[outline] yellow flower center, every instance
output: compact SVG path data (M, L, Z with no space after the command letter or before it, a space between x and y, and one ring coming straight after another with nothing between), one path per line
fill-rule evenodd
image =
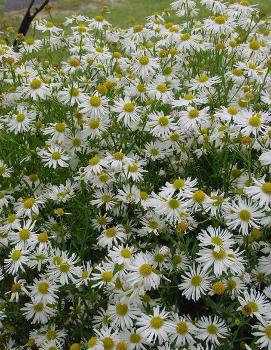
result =
M125 155L121 152L117 152L113 154L114 159L119 161L123 160L124 156Z
M92 129L97 129L100 125L100 120L98 119L93 119L89 121L88 124L91 130Z
M271 340L271 325L267 325L265 329L265 333L268 339Z
M207 82L209 79L210 78L206 75L203 75L198 78L198 82L203 83Z
M218 330L218 327L216 325L212 324L208 325L207 329L208 333L213 335L217 334Z
M38 285L38 289L39 293L43 294L47 294L49 289L49 284L46 282L40 282Z
M227 110L230 115L237 115L238 111L236 107L230 106Z
M230 278L227 282L227 289L231 291L236 288L237 284L235 280L231 279Z
M47 242L48 240L48 236L47 232L43 231L45 232L41 232L38 236L37 238L38 242L43 243Z
M255 40L251 41L249 44L249 48L252 50L256 51L260 49L261 47L261 45L259 41Z
M173 198L169 200L168 203L169 208L174 209L178 209L180 205L180 204L179 200Z
M111 281L113 277L113 273L110 271L105 271L104 273L103 271L101 276L103 281L105 282L109 282Z
M44 304L41 302L38 303L33 305L33 310L34 308L35 312L42 312L44 309Z
M61 157L61 153L59 151L55 151L51 153L53 154L51 156L53 160L59 160Z
M196 109L191 109L188 113L188 117L192 119L194 119L198 117L199 115L199 111Z
M167 88L165 84L159 84L156 86L156 90L162 93L163 93L167 92Z
M110 337L105 337L103 340L103 342L104 350L112 350L114 347L114 342L112 338Z
M176 189L180 189L184 187L185 183L185 180L183 179L176 179L173 183L173 187Z
M165 259L164 255L162 254L158 253L154 255L154 260L158 263L162 263Z
M127 314L128 310L128 305L126 304L117 303L116 306L116 313L120 316L125 316Z
M227 19L227 17L225 16L217 16L214 18L214 22L217 24L221 24L219 25L225 24L225 23Z
M68 272L70 269L70 264L67 262L62 262L59 267L60 271L64 273Z
M181 38L182 41L186 41L190 39L191 35L188 33L183 33L180 38Z
M100 161L101 160L99 156L97 155L93 157L89 160L89 165L93 166L97 165Z
M153 269L151 265L146 263L144 265L143 263L140 267L139 272L143 277L147 277L147 276L151 275L151 274L153 271Z
M149 57L147 56L141 56L139 59L139 63L142 65L147 65L149 62Z
M112 197L108 194L103 194L101 197L102 202L105 203L109 203L111 201Z
M70 66L75 67L76 67L80 66L80 62L79 59L75 58L71 58L68 62Z
M41 80L37 79L33 79L30 85L30 87L34 90L36 90L40 88L42 84Z
M226 253L225 250L220 248L220 251L218 252L213 249L212 251L212 255L215 260L222 260L226 257Z
M203 279L200 275L196 275L192 277L191 281L191 285L195 287L196 287L200 286L203 280Z
M16 115L16 120L18 123L22 123L26 118L26 116L24 114L20 113Z
M52 28L54 26L53 22L49 21L46 22L46 27L48 28Z
M13 283L11 288L11 292L14 293L19 293L21 290L21 284L19 283Z
M36 201L34 197L28 197L30 198L26 198L23 202L23 206L25 209L29 209L32 208L32 207L35 203Z
M55 126L55 130L61 133L63 133L65 130L65 124L63 123L56 123Z
M144 28L144 26L139 24L137 26L136 24L133 28L133 29L135 33L137 32L141 32Z
M220 245L218 246L222 245L223 241L221 237L217 236L213 236L215 237L212 237L211 242L216 245Z
M131 333L129 338L131 343L136 344L140 342L141 340L141 336L139 334L133 333Z
M239 214L239 218L243 221L244 221L248 222L251 218L251 214L248 210L244 209L240 211Z
M131 258L132 255L129 249L128 248L124 248L120 251L120 255L125 258Z
M161 116L163 117L160 117L158 121L159 125L163 126L167 126L169 123L169 121L167 117L165 116Z
M112 238L112 237L116 236L117 232L116 228L114 227L106 229L105 234L108 238Z
M194 193L193 194L193 198L195 202L202 203L204 201L205 197L206 196L204 192L200 190L199 190Z
M259 127L261 124L261 119L259 115L257 114L258 115L254 115L249 118L248 122L250 126L255 127Z
M20 229L19 236L21 240L25 240L29 239L30 235L30 231L27 229L22 229L21 231Z
M99 22L103 22L104 19L103 16L99 15L94 17L95 21Z
M176 326L176 329L177 333L182 335L186 334L188 330L188 326L187 326L186 322L180 321L182 322L178 322Z
M130 113L134 112L135 108L136 107L132 104L134 103L129 102L127 103L125 103L123 107L124 111Z
M116 346L116 350L127 350L128 348L127 343L124 341L119 342Z
M89 348L94 347L96 344L97 346L97 337L94 336L92 337L88 340L87 345Z
M215 282L212 286L212 287L214 294L218 295L222 295L225 291L226 288L223 282L217 281L219 282Z
M156 316L152 318L150 322L150 326L154 329L159 329L164 325L164 321L160 316Z
M262 191L265 193L269 195L271 195L271 182L264 182L266 183L262 184Z
M90 105L94 107L98 107L100 106L102 101L100 97L98 96L94 96L90 97L89 101Z
M78 96L80 91L79 90L79 89L74 87L70 89L70 96L75 97L77 97Z

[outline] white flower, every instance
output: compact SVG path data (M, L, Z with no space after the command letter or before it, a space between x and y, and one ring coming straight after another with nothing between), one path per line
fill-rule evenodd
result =
M160 281L160 277L154 267L152 255L148 254L138 253L134 258L128 266L128 272L127 279L128 283L129 283L135 287L137 286L139 287L143 286L145 290L149 290L152 288L158 288Z
M227 210L225 217L227 225L229 229L236 229L238 228L240 232L244 235L249 235L249 228L258 228L262 218L263 218L264 214L259 208L258 206L250 201L246 201L241 199L236 203L232 203Z
M67 163L70 159L70 157L66 155L64 150L59 146L54 145L50 147L49 146L48 150L40 150L38 153L45 165L51 168L56 169L58 166L63 167L69 167L69 164Z
M271 322L270 320L266 321L264 320L263 319L262 324L258 324L255 326L253 326L254 332L252 332L253 335L259 338L260 339L257 339L256 343L262 350L262 348L266 348L269 350L271 349Z
M206 343L210 343L215 345L219 345L221 343L220 341L224 339L228 334L227 326L226 325L224 321L217 316L213 316L215 317L213 319L210 315L209 317L204 316L199 319L199 320L196 325L197 327L197 332L196 337L201 340L206 341Z
M153 309L153 314L151 315L142 314L142 315L138 317L137 324L138 328L137 329L138 333L142 335L146 340L149 344L156 342L158 339L158 344L162 344L164 342L168 339L169 332L171 331L172 327L168 320L168 313L164 310L160 310L158 306Z
M181 282L178 287L181 291L182 289L182 293L188 300L192 299L194 301L200 299L201 295L202 295L206 294L210 287L210 280L209 273L203 270L203 268L200 264L196 266L194 265L188 269L190 270L185 272L184 273L182 277L183 282Z
M264 178L260 179L262 180L253 179L254 184L252 186L246 187L245 188L245 193L255 201L258 201L260 206L264 206L264 205L268 206L271 202L271 182L265 182Z

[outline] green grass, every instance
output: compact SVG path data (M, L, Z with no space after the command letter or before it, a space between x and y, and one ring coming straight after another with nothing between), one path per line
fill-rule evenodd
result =
M171 0L120 0L120 2L110 8L110 12L105 14L105 16L113 25L125 28L137 23L144 23L145 17L156 12L160 12L164 9L170 7ZM56 23L60 23L70 14L84 14L91 17L102 12L103 6L108 5L108 0L62 0L56 3L52 3L54 7L52 11L52 17ZM12 17L2 16L1 11L3 12L3 4L1 10L1 6L4 0L0 0L0 14L2 19L2 28L6 27L10 25L16 28L19 26L22 16L14 16ZM271 0L251 0L252 4L257 4L262 11L271 16ZM94 8L89 8L91 4Z

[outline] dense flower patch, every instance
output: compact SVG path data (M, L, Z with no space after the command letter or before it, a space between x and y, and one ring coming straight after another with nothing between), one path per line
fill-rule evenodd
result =
M200 0L209 14L206 19L197 20L198 8L193 0L177 0L171 5L179 19L176 24L166 22L166 14L149 16L145 26L137 25L126 30L114 28L100 15L92 19L82 16L67 18L63 26L55 26L51 20L39 19L33 25L37 38L26 37L17 53L3 39L0 43L0 91L1 95L0 136L0 277L0 349L84 350L250 349L271 348L271 234L271 175L271 21L246 1Z

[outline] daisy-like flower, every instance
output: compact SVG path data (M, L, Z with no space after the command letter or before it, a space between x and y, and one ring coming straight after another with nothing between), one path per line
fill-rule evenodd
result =
M220 227L215 228L211 226L207 226L206 230L202 230L199 234L197 238L200 242L199 241L199 246L204 246L202 247L211 246L218 249L215 249L215 251L219 252L221 247L222 248L226 249L231 247L235 242L233 238L233 236L228 230L220 228Z
M86 97L84 93L83 93L78 85L73 85L75 86L69 86L64 88L59 91L58 92L58 99L63 103L73 106L76 104L80 104Z
M8 118L7 123L7 127L9 131L14 132L14 134L16 134L28 131L32 127L32 123L35 119L35 114L29 112L23 108L22 107L17 110L16 114L14 114Z
M77 263L78 259L74 253L70 256L64 251L59 252L57 251L52 255L51 259L51 263L48 268L48 275L56 281L57 281L62 285L66 285L71 281L75 281L75 276L79 275L78 274L78 268L74 265Z
M203 109L199 110L196 108L190 106L186 111L182 111L177 113L178 117L179 115L178 123L182 128L187 129L192 129L197 130L197 129L205 127L207 122L208 122L208 107L207 107Z
M203 74L192 80L191 81L188 85L192 91L197 90L199 90L203 92L208 91L208 89L212 88L212 86L219 83L220 82L220 78L216 76L212 77L210 77L206 74Z
M172 323L174 327L171 332L169 337L171 342L175 342L175 346L178 347L192 344L195 342L193 337L196 332L196 328L188 317L182 316L177 315L179 314L174 314L172 319L171 320Z
M119 327L124 330L125 329L131 329L133 325L133 321L138 317L139 311L137 307L132 305L128 300L124 299L122 300L118 300L112 304L109 304L107 311L108 314L110 318L110 325L114 328Z
M45 99L50 93L50 89L48 85L44 83L41 79L37 77L32 80L23 88L22 89L22 93L27 97L29 97L33 99L34 100L41 99Z
M33 301L38 302L43 302L46 304L54 304L58 298L56 293L58 290L55 284L52 279L44 277L45 278L38 279L34 279L33 284L33 285L29 287L31 298Z
M256 342L256 343L261 349L264 348L271 350L271 321L269 320L263 320L262 319L261 324L257 324L256 326L253 326L254 332L251 333L258 338Z
M163 216L170 222L177 222L182 220L182 214L187 212L186 211L187 204L184 200L171 197L162 197L153 193L152 196L149 201L149 205L154 208L155 208L157 214L161 215L163 218Z
M50 135L51 136L51 140L55 142L59 142L61 143L65 139L67 131L67 126L66 124L62 122L57 122L59 123L49 124L49 126L43 129L43 133L46 135Z
M231 33L234 29L235 24L233 18L229 16L225 15L220 15L212 18L213 19L208 19L204 20L204 29L209 33L221 34L225 34L227 35Z
M197 183L197 180L191 180L191 177L186 178L188 179L183 179L179 178L174 180L172 183L166 182L166 183L161 189L159 193L161 197L175 196L179 199L183 197L185 198L189 198L193 195L192 194L196 189L195 187Z
M246 201L242 199L238 199L240 200L236 203L232 203L228 208L225 217L227 225L229 229L237 229L244 235L249 235L249 229L254 228L258 228L262 218L264 217L264 213L260 210L258 206L250 201L251 200Z
M144 53L142 53L136 57L131 67L133 72L137 75L145 79L152 76L157 68L158 68L158 62L156 58L152 58L152 57Z
M97 244L101 246L102 247L111 247L115 244L121 242L123 242L127 237L122 225L118 225L115 227L111 227L104 230L97 240Z
M169 103L173 100L173 96L172 93L167 85L163 80L159 79L159 80L150 85L147 90L149 95L152 99L160 100L164 103Z
M256 290L252 289L249 292L245 290L243 294L238 296L238 300L241 306L237 309L241 311L242 311L243 314L247 316L254 316L260 321L261 321L266 318L270 318L271 310L271 306L264 294Z
M21 247L16 245L11 251L8 258L4 259L4 267L7 273L9 273L12 275L14 275L18 273L18 271L25 271L24 265L28 265L27 264L29 260L29 250L26 250Z
M80 105L81 112L95 118L101 118L108 113L108 101L106 97L96 94L86 98Z
M228 330L226 325L224 321L217 316L211 317L212 316L205 317L207 316L203 316L196 322L197 330L196 337L201 340L206 341L206 343L210 343L213 345L220 345L221 341L226 338L228 334Z
M14 208L14 210L18 213L16 214L18 217L22 216L26 216L30 218L33 214L38 215L41 207L43 206L44 201L41 199L34 196L29 197L21 198L15 203Z
M12 169L10 168L0 159L0 177L7 178L9 178L11 175Z
M131 262L128 266L128 270L127 279L128 283L136 287L144 287L145 290L149 290L153 288L158 288L160 281L160 277L157 270L154 268L154 264L153 260L152 255L148 254L138 253Z
M210 283L211 279L208 272L203 270L203 268L200 264L196 266L194 265L188 269L190 271L186 271L182 277L183 281L183 282L179 284L179 288L182 292L182 294L189 300L193 299L191 300L195 301L199 299L200 299L201 295L205 295L208 291L210 288Z
M127 97L124 98L117 101L115 101L115 105L112 109L113 112L117 113L117 118L118 122L119 122L123 121L124 125L130 127L136 126L138 123L140 119L140 114L142 109L134 103Z
M245 192L249 197L253 199L253 201L258 201L260 206L266 206L270 205L271 201L271 182L266 182L264 176L261 180L253 179L253 185L248 187L245 187Z
M34 228L36 223L29 220L27 222L23 223L23 225L19 228L17 232L14 231L10 233L9 237L12 244L17 244L18 248L19 247L27 248L28 246L35 245L37 242L37 237L35 234Z
M268 120L270 123L270 118L267 114L262 112L260 113L254 113L250 111L243 111L239 114L238 118L234 118L234 122L236 126L240 127L242 135L248 136L252 134L253 135L255 136L264 133L268 126Z
M55 314L55 310L51 307L50 307L45 303L41 301L37 302L31 301L33 302L28 303L27 302L23 308L21 308L21 309L24 315L27 320L31 320L32 319L31 323L33 324L37 323L46 324L49 319L49 318Z
M154 343L157 339L159 345L168 340L168 336L172 328L171 324L168 320L169 313L164 310L160 310L158 306L153 309L153 314L151 315L142 314L142 315L138 317L137 323L138 329L137 327L137 332L145 338L148 343Z
M203 270L208 270L212 265L215 276L221 276L223 272L227 272L228 269L233 269L233 272L241 273L244 269L242 254L236 250L229 249L225 249L220 246L212 249L206 248L200 249L197 254L199 257L195 260L203 265Z
M171 132L176 130L177 128L176 122L175 124L172 116L165 116L163 112L157 112L159 113L154 113L150 114L148 119L147 126L148 129L153 136L160 137L168 137L171 133Z
M70 158L61 147L56 145L51 145L53 146L48 147L48 150L42 149L38 151L38 153L42 160L45 164L47 166L50 168L56 169L58 166L63 167L69 167L68 160L69 162Z

